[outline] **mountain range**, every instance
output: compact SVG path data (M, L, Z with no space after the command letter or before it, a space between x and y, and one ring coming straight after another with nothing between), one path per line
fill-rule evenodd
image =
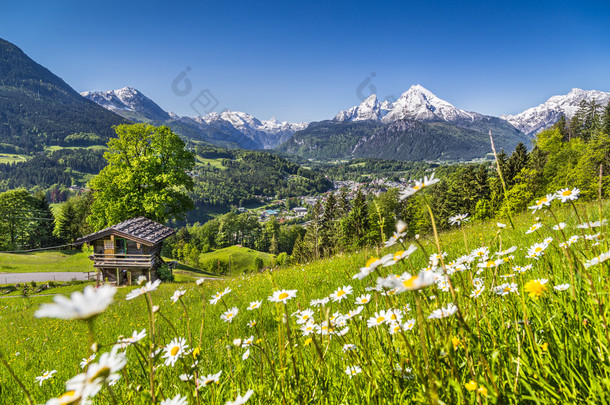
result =
M154 102L136 89L131 87L125 87L117 90L103 91L89 91L81 93L82 96L127 119L134 121L168 125L177 132L189 137L228 147L238 147L248 149L272 149L292 136L296 131L304 129L307 123L298 123L280 122L273 118L267 121L262 121L251 115L243 112L225 111L221 113L213 112L204 116L194 117L181 117L171 112L166 112Z
M49 145L82 146L89 144L105 144L114 134L113 125L130 122L144 122L167 125L182 136L207 143L232 148L255 149L272 149L309 158L331 159L357 157L389 157L405 160L438 159L467 159L484 156L490 151L488 132L492 131L498 149L511 150L520 141L530 146L533 135L555 123L562 114L571 119L582 100L606 104L610 99L610 93L593 90L574 89L566 95L553 96L544 103L516 115L489 116L461 109L440 98L419 84L412 86L394 102L380 101L374 94L357 105L337 113L332 119L309 123L280 122L273 118L265 121L244 112L226 111L195 117L183 117L166 111L139 91L131 87L107 91L90 91L79 94L61 79L26 55L16 46L0 38L0 152L31 152Z

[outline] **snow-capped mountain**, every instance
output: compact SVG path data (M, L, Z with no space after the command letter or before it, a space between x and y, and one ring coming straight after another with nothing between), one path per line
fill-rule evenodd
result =
M578 109L578 107L582 100L590 101L594 100L601 105L607 104L610 100L610 93L594 90L585 90L574 88L566 95L555 95L539 106L528 109L516 115L503 115L500 117L509 122L518 129L527 135L532 136L551 126L558 121L562 114L568 119L572 118Z
M372 120L385 122L387 123L405 119L410 119L422 121L439 121L454 122L467 120L468 121L474 121L483 117L483 115L462 110L441 99L421 85L417 84L412 86L393 103L386 101L380 103L377 99L376 95L372 95L359 105L343 111L337 114L334 119L336 121L353 121Z
M82 96L95 102L99 105L128 119L138 121L164 121L170 119L170 115L150 99L136 89L131 87L125 87L120 89L107 91L89 91L81 93Z
M247 113L231 111L225 111L221 113L214 112L202 117L196 117L195 120L202 123L204 122L212 127L227 130L233 128L260 145L261 148L268 149L273 148L291 137L296 131L301 130L307 127L307 123L298 123L280 122L273 118L267 121L262 121Z
M141 121L167 124L182 135L225 146L239 147L247 149L272 149L289 138L297 131L307 127L307 123L298 123L280 122L273 118L267 121L262 121L251 115L243 112L225 111L221 113L214 112L202 117L181 117L171 112L167 112L138 90L131 87L126 87L121 89L106 91L89 91L80 94L103 107L133 121Z
M377 96L373 94L363 101L359 106L355 106L340 112L334 118L335 121L347 121L380 120L390 111L391 105L387 100L382 103L378 102Z

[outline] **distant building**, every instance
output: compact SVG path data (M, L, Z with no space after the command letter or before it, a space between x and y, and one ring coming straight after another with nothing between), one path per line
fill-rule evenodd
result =
M303 217L307 215L308 211L309 210L305 207L297 207L293 208L293 210L294 214L295 213L297 217Z

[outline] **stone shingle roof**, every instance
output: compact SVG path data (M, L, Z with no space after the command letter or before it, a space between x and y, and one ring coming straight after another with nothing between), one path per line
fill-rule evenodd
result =
M154 245L160 242L164 239L174 234L176 232L170 228L144 217L139 217L128 220L91 234L78 239L74 243L78 245L102 238L109 235L115 235L143 243L150 246Z

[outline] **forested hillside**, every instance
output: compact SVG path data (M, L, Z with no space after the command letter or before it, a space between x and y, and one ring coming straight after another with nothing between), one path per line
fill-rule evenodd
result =
M111 126L127 122L123 118L82 97L61 79L31 59L16 46L0 38L0 150L6 152L39 151L48 145L71 145L80 140L70 136L76 134L91 134L98 144L104 144L114 133Z

